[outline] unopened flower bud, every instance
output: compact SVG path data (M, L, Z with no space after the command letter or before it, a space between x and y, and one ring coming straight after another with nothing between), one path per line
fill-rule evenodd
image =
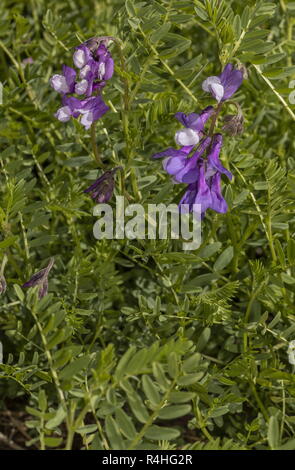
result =
M243 132L244 128L243 124L244 120L242 113L237 115L226 115L224 118L225 125L221 128L231 136L239 135Z

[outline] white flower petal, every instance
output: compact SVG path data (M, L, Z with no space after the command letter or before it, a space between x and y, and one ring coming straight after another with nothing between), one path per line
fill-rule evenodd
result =
M89 111L86 113L84 113L81 119L81 124L86 128L84 129L89 129L91 125L93 122L93 112Z
M55 117L62 122L66 122L70 120L71 116L71 110L69 106L65 106L61 108L56 112Z
M221 84L215 83L211 85L211 88L210 92L212 89L213 94L218 102L223 98L224 92L224 88Z
M88 65L85 65L81 70L79 76L80 74L80 78L82 79L86 78L86 76L90 70L92 68Z
M98 75L99 79L102 79L105 73L105 63L101 63L99 66L98 71Z
M75 93L77 93L79 95L85 94L86 91L88 87L88 81L85 79L84 79L77 83L76 82L75 89Z
M51 84L55 91L64 93L68 93L69 92L69 88L66 81L65 77L62 75L55 74L51 79Z
M210 76L212 77L208 77L205 81L203 81L202 85L202 89L207 92L210 92L210 86L212 86L214 84L221 84L219 77L215 76Z
M196 145L199 141L200 140L198 132L197 132L192 129L188 128L184 128L176 132L175 136L175 140L177 144L183 146Z
M76 51L75 52L73 56L73 61L75 65L77 68L81 68L85 66L86 64L86 56L84 51L80 49Z

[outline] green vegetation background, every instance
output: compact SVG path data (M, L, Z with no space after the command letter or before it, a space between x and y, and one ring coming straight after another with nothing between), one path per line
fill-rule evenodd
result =
M1 296L0 333L4 356L0 371L0 432L8 434L10 424L2 425L5 409L18 413L25 425L26 438L20 441L15 430L16 445L35 448L138 449L295 449L295 376L286 351L295 334L294 307L295 281L294 207L295 174L294 149L294 108L289 99L289 82L295 77L293 28L295 15L295 2L210 0L206 1L152 0L139 2L118 0L22 1L2 0L0 8L0 69L4 103L0 107L1 185L1 264L8 286ZM120 164L125 168L125 183L132 202L151 203L178 201L184 186L172 184L159 163L149 158L155 152L171 146L178 125L173 116L176 111L197 112L214 101L200 89L205 77L219 74L225 62L244 63L248 77L235 97L245 113L245 131L241 137L226 137L221 159L234 175L232 183L222 182L229 209L225 216L208 211L203 223L202 245L198 250L184 253L180 240L95 240L93 236L93 201L82 192L99 173L93 158L89 133L75 120L63 125L52 116L60 105L60 96L49 87L49 77L61 71L62 64L72 65L73 47L94 35L114 35L123 42L124 68L115 46L110 46L116 62L115 74L104 90L104 99L112 108L97 125L97 142L107 168ZM56 260L49 279L49 295L38 302L34 289L22 290L20 286L35 272L44 267L52 255ZM32 57L34 63L23 66L23 59ZM116 195L122 190L122 180L118 179Z

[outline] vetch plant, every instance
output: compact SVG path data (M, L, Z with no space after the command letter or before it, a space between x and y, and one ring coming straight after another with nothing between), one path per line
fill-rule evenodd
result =
M179 111L175 116L185 127L185 129L177 131L175 137L176 144L183 146L178 150L171 148L153 155L153 158L166 157L162 166L173 178L174 183L188 183L187 189L179 203L180 211L187 210L182 207L185 203L189 205L189 211L193 211L193 204L200 204L203 218L208 208L220 213L227 213L227 204L221 192L221 175L225 174L231 181L232 177L231 172L222 166L219 157L223 140L222 135L214 132L217 119L222 107L223 102L232 96L242 84L243 78L242 71L234 68L232 64L227 64L220 76L213 76L206 79L202 86L203 90L210 92L219 103L215 110L211 105L201 111L200 114L192 113L187 116ZM239 106L239 115L226 117L227 124L222 128L232 135L241 133L243 118ZM212 119L208 133L203 129L208 119ZM202 157L206 151L207 158ZM198 149L194 147L199 143Z
M63 106L59 109L55 115L61 122L67 122L72 117L76 118L82 115L81 124L88 130L92 124L103 116L107 112L109 108L104 102L102 98L99 94L106 83L113 75L114 63L107 46L111 38L93 38L76 47L73 57L74 64L79 70L78 72L69 66L63 65L63 71L62 75L56 74L52 76L50 82L55 91L61 93ZM84 99L80 99L74 96L68 95L84 95Z
M0 361L0 449L81 450L153 450L157 451L234 450L295 450L293 345L295 328L295 240L294 198L295 190L294 127L295 116L292 101L294 22L292 2L284 0L196 0L192 1L166 0L96 0L90 5L77 1L15 2L1 0L0 71L4 106L0 106L0 301L0 341L3 357ZM185 252L182 219L191 220L197 200L204 216L193 232ZM110 212L110 237L102 237ZM153 230L162 225L162 234ZM171 205L176 211L171 219Z

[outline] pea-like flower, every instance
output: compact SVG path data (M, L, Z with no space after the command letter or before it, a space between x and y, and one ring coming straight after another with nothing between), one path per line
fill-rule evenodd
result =
M84 67L88 63L91 58L91 52L87 46L85 45L87 44L82 44L78 46L77 46L73 56L73 61L76 67L80 69Z
M55 113L55 117L62 122L67 122L72 117L76 118L82 115L81 123L88 130L91 124L102 117L109 108L103 101L99 94L102 88L106 85L106 81L112 77L114 70L114 62L107 46L110 38L93 38L76 47L73 57L73 62L78 71L76 71L72 68L65 65L64 64L62 74L55 74L50 80L51 86L62 95L62 102L63 106Z
M204 127L208 119L212 116L214 109L211 105L200 112L200 114L192 113L188 115L181 112L176 113L175 117L183 124L184 128L176 132L175 139L177 144L183 146L179 149L175 149L171 147L161 152L154 154L151 158L158 158L167 157L163 162L163 168L170 174L174 176L174 181L190 183L196 180L197 176L195 172L196 164L199 157L204 151L210 142L208 139L200 140L204 134ZM200 141L200 148L189 159L189 155Z
M215 99L219 102L224 101L230 98L237 90L241 86L243 79L243 73L240 69L235 69L232 64L227 64L222 72L219 76L213 76L209 77L203 82L202 87L205 92L210 92Z
M81 122L87 130L89 129L92 123L99 119L107 112L109 108L104 102L100 96L94 96L82 101L82 105L79 110L82 115Z
M200 114L192 113L188 115L181 112L176 113L175 116L183 125L185 128L177 131L175 135L175 140L178 145L185 146L195 145L198 144L202 135L204 130L204 126L213 113L215 109L211 106L209 106L203 110L202 110Z
M100 176L91 186L84 190L85 193L89 193L94 200L99 203L105 203L109 201L112 197L115 185L114 174L122 167L116 167L113 169L107 171Z
M57 110L56 114L55 112L55 117L62 122L66 122L70 120L71 117L78 117L80 114L80 110L83 105L83 104L80 100L76 99L78 98L65 96L62 98L62 102L63 106Z
M198 162L201 156L209 145L211 141L211 137L205 137L200 143L197 149L192 156L188 156L192 149L192 146L183 147L182 149L177 151L171 155L163 161L163 167L168 173L174 177L173 181L177 183L192 183L198 180Z
M201 205L201 216L203 218L207 209L211 209L219 213L227 213L227 204L221 193L221 176L219 172L217 172L211 177L206 177L206 164L202 158L199 164L199 177L197 181L189 185L184 195L178 204L181 212L187 211L186 207L182 204L189 204L188 211L191 212L194 210L194 204L198 204Z
M222 107L218 105L215 109L210 105L199 114L193 113L186 115L180 112L176 113L175 117L183 124L184 128L177 131L175 135L176 143L182 147L177 149L171 147L161 152L154 154L152 158L159 158L166 157L163 162L163 169L173 177L173 183L187 183L188 185L184 194L179 203L179 211L184 212L190 212L196 210L195 205L201 205L201 214L203 218L208 208L220 213L227 212L228 207L221 190L221 178L223 174L232 181L232 173L223 166L220 160L220 153L224 137L219 133L212 134ZM210 92L218 102L223 102L232 96L242 84L243 78L242 70L235 69L232 64L227 64L220 75L207 78L203 83L203 90ZM235 135L243 131L243 118L240 106L234 103L238 109L238 116L226 116L223 129L231 135ZM205 125L209 117L213 117L209 133L205 132Z
M54 90L63 94L73 93L75 88L76 72L75 70L70 67L63 65L63 73L62 75L56 74L51 77L50 81L51 85L54 89Z
M227 204L221 193L221 174L225 174L231 181L233 175L220 162L219 156L222 144L222 138L221 134L215 134L212 139L211 146L206 159L200 157L197 162L197 171L196 169L197 178L188 187L184 195L179 204L181 212L183 211L182 204L189 204L189 211L193 211L193 204L201 204L201 213L203 217L207 209L211 209L217 212L222 213L227 212Z
M39 286L38 296L40 300L42 298L47 294L48 290L48 276L51 269L54 263L54 259L52 258L51 258L47 267L39 271L32 276L27 282L22 285L23 289L25 287L32 287Z
M224 174L228 177L229 180L232 180L232 176L231 172L224 167L223 166L220 161L219 157L221 148L222 147L223 139L222 135L217 133L218 134L214 134L212 141L212 145L208 154L208 162L206 175L207 177L213 175L217 172Z

